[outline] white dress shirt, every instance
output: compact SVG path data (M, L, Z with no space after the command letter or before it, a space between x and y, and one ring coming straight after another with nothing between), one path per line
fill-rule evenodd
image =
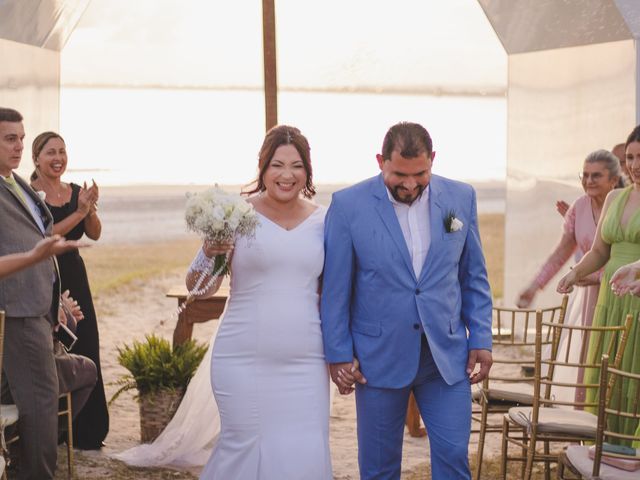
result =
M420 196L410 205L396 201L387 187L388 197L393 206L409 251L415 276L419 278L423 266L430 246L431 238L430 228L429 195L429 186L427 186Z

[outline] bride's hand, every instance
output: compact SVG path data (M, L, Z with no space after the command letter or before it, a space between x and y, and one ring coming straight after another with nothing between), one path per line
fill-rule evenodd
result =
M212 258L218 255L225 255L232 252L234 247L234 242L214 242L209 240L205 240L202 248L203 252L208 258Z

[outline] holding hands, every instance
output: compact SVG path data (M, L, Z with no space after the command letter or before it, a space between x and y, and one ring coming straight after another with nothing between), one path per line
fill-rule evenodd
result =
M331 378L338 388L341 394L346 395L352 393L355 389L353 386L355 382L366 385L367 381L366 379L359 370L359 364L358 360L354 358L353 362L338 363L330 364L329 367Z
M614 273L610 281L611 288L615 295L622 296L628 293L632 295L640 295L640 260L633 263L622 266Z

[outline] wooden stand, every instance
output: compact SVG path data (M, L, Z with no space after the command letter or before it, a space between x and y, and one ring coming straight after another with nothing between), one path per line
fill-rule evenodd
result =
M195 300L188 304L180 314L174 330L173 339L173 346L181 344L188 340L192 337L194 323L202 323L211 320L220 318L225 306L229 291L227 287L223 285L214 296L208 298ZM185 302L188 294L186 287L182 286L175 286L169 290L165 296L177 299L178 306Z

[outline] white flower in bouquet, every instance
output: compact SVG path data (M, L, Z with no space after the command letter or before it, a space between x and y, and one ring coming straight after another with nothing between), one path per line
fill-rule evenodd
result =
M199 193L188 193L185 217L188 229L213 242L229 242L238 236L253 236L258 223L258 218L252 205L239 195L228 193L216 186Z
M188 229L200 235L203 239L215 243L230 243L240 236L254 237L259 221L253 206L240 195L225 192L217 186L198 193L188 193L185 214L185 218ZM225 255L218 255L211 259L203 256L206 265L200 270L201 274L188 298L187 303L196 296L206 292L220 275L225 275L228 271L229 254ZM201 288L202 283L207 275L211 275L209 282ZM184 309L186 303L179 307L178 314Z

